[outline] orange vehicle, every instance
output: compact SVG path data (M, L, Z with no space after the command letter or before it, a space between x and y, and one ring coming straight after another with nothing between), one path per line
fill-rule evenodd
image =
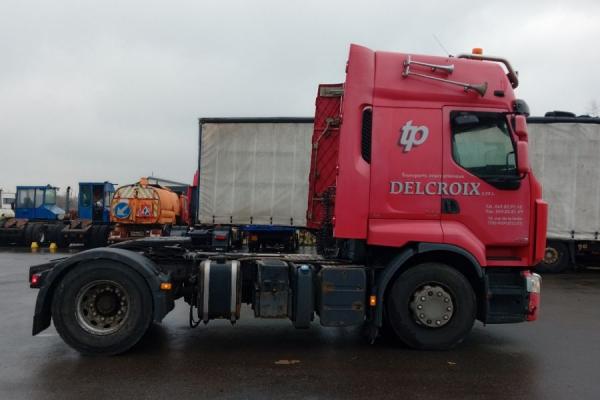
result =
M110 217L111 223L115 224L109 236L109 242L116 242L139 237L148 237L169 236L172 225L182 224L182 206L188 203L184 195L179 195L168 188L157 184L150 184L146 178L142 178L139 182L121 187L116 191L111 204L111 213Z

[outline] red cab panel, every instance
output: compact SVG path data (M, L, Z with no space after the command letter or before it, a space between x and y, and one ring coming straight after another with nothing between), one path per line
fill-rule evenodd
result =
M339 135L341 120L341 102L343 90L343 84L321 84L319 88L316 101L316 108L312 141L312 152L309 179L309 190L307 214L307 227L314 229L319 229L326 218L329 213L329 218L333 218L333 207L335 200L335 192L338 157Z

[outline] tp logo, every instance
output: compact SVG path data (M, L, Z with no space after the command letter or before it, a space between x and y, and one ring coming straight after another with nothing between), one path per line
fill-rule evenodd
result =
M403 152L408 152L415 146L423 144L426 140L428 136L429 132L428 128L424 125L420 126L412 126L412 120L409 120L401 129L401 135L399 141L397 145L404 146Z

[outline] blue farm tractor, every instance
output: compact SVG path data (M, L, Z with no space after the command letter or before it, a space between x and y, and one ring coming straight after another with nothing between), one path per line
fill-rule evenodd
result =
M57 188L52 186L17 186L15 209L15 217L0 222L0 243L7 244L21 244L29 246L32 242L43 243L55 243L60 247L66 247L72 243L80 243L90 247L105 246L110 228L109 215L110 203L114 190L114 184L107 182L81 182L79 185L78 210L76 218L56 205ZM70 209L69 204L70 187L67 191L66 209Z
M47 186L17 186L16 199L14 206L14 218L10 218L5 220L0 223L0 241L4 244L10 244L15 243L29 245L33 242L44 243L46 236L46 232L48 228L49 224L58 224L65 218L65 211L56 205L56 198L57 188L49 185Z

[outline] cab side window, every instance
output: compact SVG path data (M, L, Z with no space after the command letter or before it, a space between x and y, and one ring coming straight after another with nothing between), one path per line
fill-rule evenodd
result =
M452 141L452 154L455 162L470 173L496 186L500 183L509 181L514 182L518 176L516 164L515 148L507 123L505 115L501 113L481 112L451 112Z
M36 208L42 206L44 197L44 191L40 189L36 189L35 192L35 206Z

